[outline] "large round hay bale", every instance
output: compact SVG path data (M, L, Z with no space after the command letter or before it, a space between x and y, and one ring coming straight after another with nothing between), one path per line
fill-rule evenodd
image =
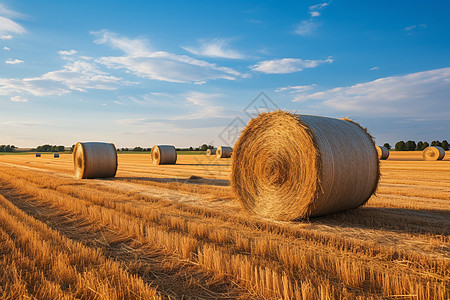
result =
M379 162L372 138L367 131L352 121L305 115L297 115L280 111L264 113L251 120L242 133L234 148L231 179L232 190L239 198L246 209L263 217L281 220L291 220L313 216L320 216L352 209L364 204L376 190L379 178Z
M118 162L116 149L114 144L110 143L94 142L78 142L75 146L73 152L75 175L76 179L97 178L101 178L114 177L116 173Z
M151 148L151 153L153 164L157 165L164 164L175 164L177 160L177 155L175 147L171 145L156 145Z
M207 149L206 151L206 155L216 155L216 153L217 149L215 148L211 149Z
M232 154L232 149L231 147L223 146L219 146L216 151L216 154L217 158L230 158Z
M445 151L442 147L438 146L430 146L426 148L425 148L422 153L423 159L427 161L432 161L441 160L443 159L445 155Z
M389 156L389 151L386 147L382 146L375 146L378 154L378 158L381 160L386 160Z

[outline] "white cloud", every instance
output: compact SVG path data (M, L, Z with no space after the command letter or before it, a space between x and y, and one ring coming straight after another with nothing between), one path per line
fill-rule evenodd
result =
M36 96L62 95L63 94L71 92L60 83L50 80L37 77L35 78L14 79L12 78L0 78L0 95L8 95L20 93L30 94Z
M310 85L296 86L293 86L281 87L277 89L275 89L275 92L282 92L297 93L302 92L313 89L316 85L314 84Z
M10 98L11 101L16 102L28 102L28 99L21 96L14 96Z
M12 59L10 58L4 62L7 64L19 64L24 62L24 61L17 59Z
M301 22L294 31L295 34L303 36L309 35L313 33L320 25L320 24L312 20L305 20Z
M75 50L70 50L68 51L58 51L58 54L63 55L73 55L79 53Z
M309 9L309 10L311 17L317 17L321 15L319 11L321 10L330 4L329 2L324 2L326 3L322 3L310 6Z
M230 40L231 39L217 38L210 41L200 40L200 47L181 47L191 53L199 56L216 57L232 59L241 59L246 57L237 51L229 48Z
M123 51L127 55L115 57L102 57L96 61L100 63L112 68L125 69L140 77L157 80L172 82L179 82L183 83L190 82L202 82L208 80L223 78L221 79L233 80L239 77L245 77L246 75L227 67L221 67L211 63L184 55L173 54L165 51L151 51L146 45L146 41L139 39L131 39L120 37L113 33L106 31L92 33L99 37L95 42L100 44L105 43L112 47Z
M76 61L68 63L62 70L48 72L41 77L44 79L60 82L70 89L84 92L88 89L115 90L121 84L130 84L127 82L123 82L122 78L111 76L97 68L93 63L82 61Z
M15 18L19 18L23 16L22 15L5 7L3 4L0 4L0 39L11 39L13 36L10 34L21 34L25 33L25 29L20 25L11 19Z
M370 68L369 70L373 71L371 70L377 70L381 68L377 66Z
M414 25L406 27L405 28L406 31L410 31L414 29L419 27L421 28L425 28L428 26L425 24L421 24L417 25Z
M11 51L9 50L11 49L5 46L4 48L3 46L3 50L7 51Z
M333 59L330 57L325 60L305 60L294 58L288 58L265 61L260 62L255 65L251 66L251 69L255 71L271 74L283 74L296 72L301 71L305 68L313 68L325 63L332 63Z
M97 68L95 64L84 61L75 61L67 64L60 70L48 72L39 77L18 79L12 78L0 78L0 95L8 95L20 93L30 94L36 96L60 95L68 93L74 90L83 92L88 89L115 90L118 86L131 83L124 81L120 77L111 76Z
M397 76L381 78L370 82L362 83L346 87L341 87L297 97L296 101L306 101L313 100L321 102L321 107L327 106L340 111L351 112L369 116L396 117L400 118L407 117L430 119L434 119L443 118L448 120L450 113L450 101L448 101L448 95L450 95L450 68L444 68L428 71L420 72L402 76Z

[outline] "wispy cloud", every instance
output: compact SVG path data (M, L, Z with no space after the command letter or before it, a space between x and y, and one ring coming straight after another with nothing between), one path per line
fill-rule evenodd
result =
M64 51L63 49L62 51L58 51L58 55L59 54L63 56L67 56L74 55L78 53L78 51L74 50Z
M328 90L305 95L296 98L295 101L305 101L313 100L319 102L322 107L328 107L341 111L358 113L358 115L392 117L405 118L406 117L430 119L444 118L448 120L450 113L450 103L447 96L450 95L450 68L443 68L434 70L415 73L403 76L397 76L381 78L370 82L362 83L346 87L340 87Z
M270 74L283 74L296 72L301 71L306 68L313 68L325 63L332 63L334 60L330 57L325 60L306 60L295 58L287 58L263 61L251 66L251 70Z
M410 31L417 28L425 28L427 27L426 24L420 24L418 25L414 25L403 28L407 31Z
M295 34L303 36L307 36L313 34L317 29L317 28L321 26L321 23L316 20L320 15L321 17L321 12L319 12L330 4L330 2L323 2L325 3L320 3L315 5L309 6L309 11L310 17L308 20L304 20L299 23L296 27L294 31L294 35Z
M20 96L14 96L10 98L11 101L16 102L28 102L28 99L24 97Z
M371 71L380 69L380 67L376 66L371 68L368 70L372 70Z
M296 28L294 31L295 34L303 36L309 35L313 33L320 25L321 24L313 20L303 20Z
M26 32L26 30L20 25L14 21L13 20L14 18L18 18L23 16L21 14L9 9L5 6L2 4L0 4L0 39L10 39L14 36L11 34L22 34Z
M307 91L312 89L317 85L313 84L312 85L294 86L281 87L276 89L275 88L275 92L282 92L297 93Z
M312 18L313 17L317 17L321 15L319 11L326 7L331 3L329 2L325 2L323 3L322 3L310 6L309 8L309 12Z
M3 50L7 51L11 51L9 50L11 49L5 46L4 48L3 46Z
M10 58L4 62L7 64L19 64L24 62L24 61L17 59L12 59Z
M222 79L233 80L239 77L247 76L231 68L223 67L202 60L198 60L188 56L174 54L164 51L151 51L146 45L146 41L139 39L130 39L122 37L108 31L104 30L99 32L91 33L98 37L95 42L101 44L107 44L112 47L123 51L127 55L115 57L114 56L98 58L98 62L112 68L123 69L130 71L139 77L163 81L185 83L192 83L221 78Z
M22 78L23 79L13 78L0 78L0 95L7 95L28 94L39 97L53 95L60 95L76 91L86 92L88 89L109 90L114 90L123 85L133 84L118 77L112 76L105 72L99 69L95 63L81 60L76 60L68 63L60 70L48 72L38 77Z
M231 39L217 38L209 41L203 40L199 41L200 45L196 47L181 47L191 53L195 55L201 56L212 57L217 57L231 59L241 59L246 57L243 54L235 50L231 49L229 45L230 45Z

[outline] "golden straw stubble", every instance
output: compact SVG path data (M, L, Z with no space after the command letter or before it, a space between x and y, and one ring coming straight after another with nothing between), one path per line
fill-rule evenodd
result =
M101 178L114 177L116 173L118 164L117 153L115 145L111 143L95 142L78 142L75 146L73 151L74 167L75 176L77 179L96 178Z
M264 113L251 120L242 133L234 148L231 181L232 190L248 210L263 217L281 220L291 220L313 216L320 216L355 208L365 203L376 190L379 177L379 160L372 138L362 127L352 121L305 115L297 115L281 111Z

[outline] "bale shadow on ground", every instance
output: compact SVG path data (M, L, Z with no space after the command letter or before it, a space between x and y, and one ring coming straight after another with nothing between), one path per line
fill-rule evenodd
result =
M132 180L163 183L173 183L194 184L199 185L222 186L229 186L229 180L221 179L211 179L205 178L198 176L192 176L188 178L162 178L140 177L119 177L111 178L111 180L123 180L128 181Z

